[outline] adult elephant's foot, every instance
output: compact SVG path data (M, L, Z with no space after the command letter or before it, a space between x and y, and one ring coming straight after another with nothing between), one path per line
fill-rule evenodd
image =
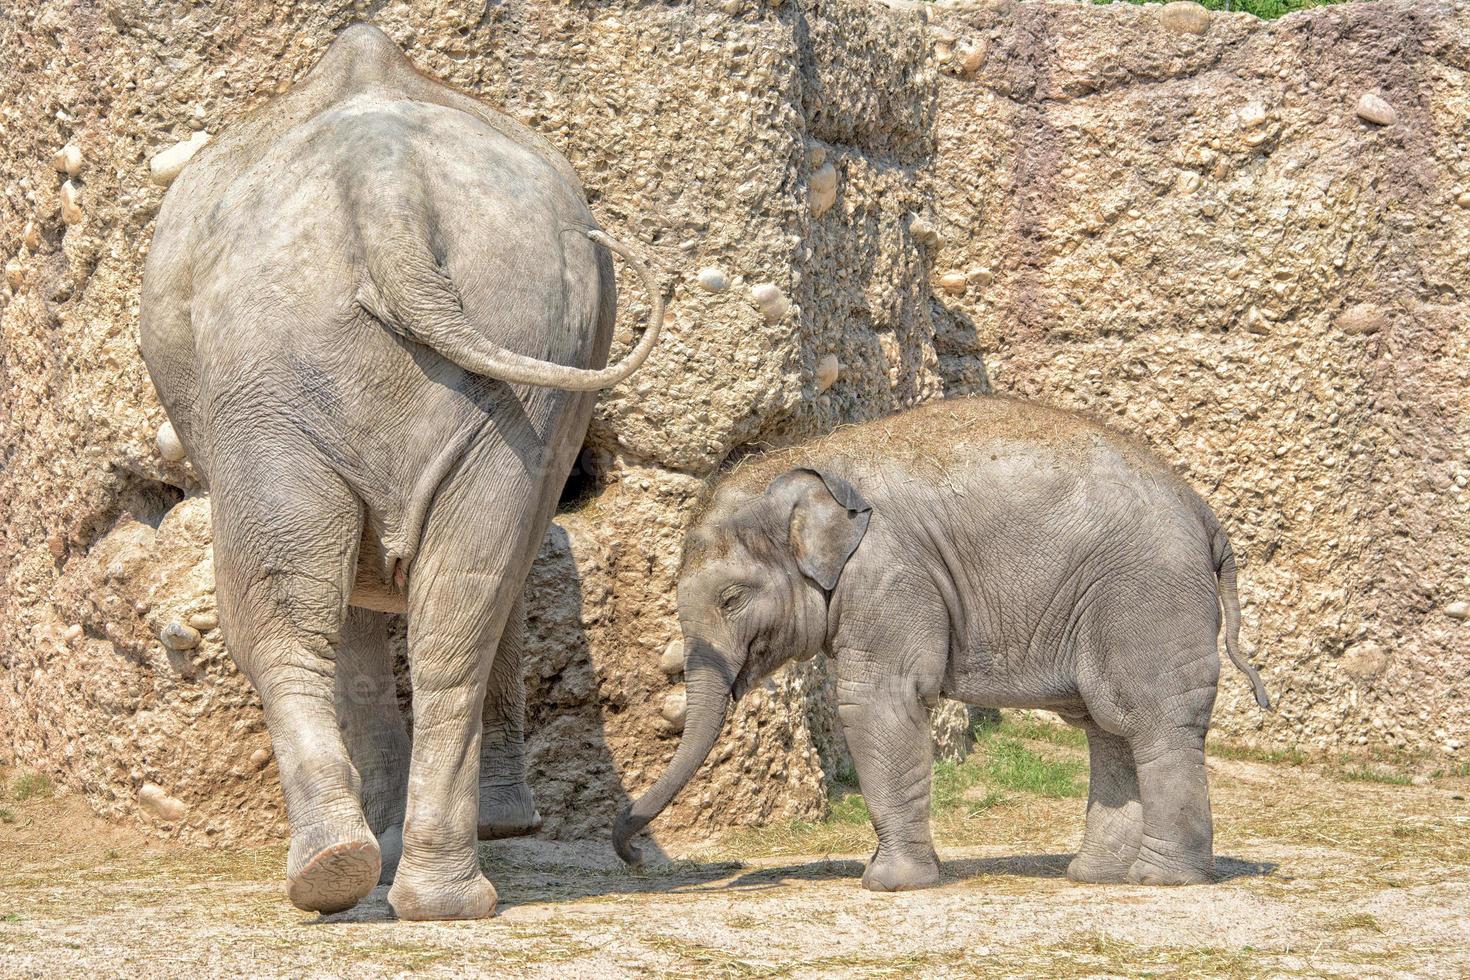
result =
M870 891L888 892L914 890L935 887L939 882L939 863L936 856L931 853L927 859L917 858L907 855L886 853L880 848L868 864L862 879L862 886Z
M395 878L403 847L403 829L401 825L394 825L385 829L376 836L381 854L381 872L378 880L379 884L391 884Z
M482 783L479 790L478 840L493 840L534 834L542 826L542 817L536 809L530 787L524 782L507 786L489 786Z
M1067 867L1066 874L1070 880L1080 883L1123 883L1129 881L1130 868L1133 863L1131 859L1122 859L1109 855L1097 855L1084 852L1077 854Z
M1203 858L1171 860L1158 855L1145 846L1128 871L1128 881L1135 884L1150 885L1189 885L1210 883L1216 880L1212 855Z
M487 918L493 914L497 903L497 893L490 881L477 871L472 878L462 881L430 881L404 876L397 877L388 894L388 902L399 919L415 921Z
M356 832L334 833L325 825L293 836L287 872L287 895L292 904L303 910L327 914L344 911L353 907L375 887L380 876L381 860L379 845L364 823Z

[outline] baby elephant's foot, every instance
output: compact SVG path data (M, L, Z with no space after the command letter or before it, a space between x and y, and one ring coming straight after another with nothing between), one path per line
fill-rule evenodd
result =
M914 890L935 887L939 882L939 864L936 856L931 853L927 858L917 858L907 855L887 854L881 848L870 861L862 878L863 887L872 891L888 892Z
M287 894L291 903L302 910L329 914L344 911L353 907L373 889L379 880L381 866L379 846L365 826L359 834L334 835L321 833L297 835L293 841L288 861Z
M1203 862L1178 863L1161 861L1151 855L1142 855L1132 865L1128 873L1128 881L1135 884L1150 885L1190 885L1211 883L1216 880L1212 857Z
M536 809L529 786L523 782L510 786L489 786L482 784L479 791L478 839L491 840L529 835L535 833L542 826L542 817Z
M1122 859L1109 855L1100 855L1083 852L1077 854L1069 864L1066 873L1070 880L1080 883L1121 883L1129 881L1130 866L1135 862L1130 858Z
M398 876L388 894L388 902L399 919L417 921L488 918L493 914L497 901L497 891L485 876L477 871L472 878L462 881L433 881L411 878L404 874Z

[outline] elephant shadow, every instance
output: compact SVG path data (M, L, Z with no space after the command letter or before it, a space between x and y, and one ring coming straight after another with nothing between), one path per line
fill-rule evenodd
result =
M986 877L1012 877L1044 879L1066 879L1066 869L1075 854L1032 854L941 860L941 886ZM861 879L865 866L864 860L827 858L818 861L752 870L728 882L728 888L754 889L780 887L790 882L810 882L849 878L855 880ZM1272 862L1253 862L1227 857L1216 857L1216 884L1243 878L1272 876L1279 866Z

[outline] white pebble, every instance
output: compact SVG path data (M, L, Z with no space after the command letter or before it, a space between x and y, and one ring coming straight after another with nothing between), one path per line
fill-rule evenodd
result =
M183 460L186 456L186 451L171 422L166 420L156 434L155 443L161 457L167 461L174 462Z
M837 189L837 176L835 168L831 162L826 162L813 172L809 180L809 203L811 212L814 217L820 217L830 209L835 201Z
M138 791L138 802L146 809L162 820L177 821L187 813L187 805L166 793L160 786L150 782L145 782Z
M81 172L83 164L83 155L80 147L73 143L69 143L54 154L51 162L53 169L70 177L76 176Z
M206 632L217 628L219 624L219 618L217 612L211 611L206 611L191 615L188 620L189 626L201 632Z
M817 390L819 394L828 390L839 378L842 366L841 362L834 354L828 353L817 362L815 369L815 377L818 386Z
M677 638L670 641L664 649L660 659L659 667L663 673L671 676L682 673L684 668L684 647L682 639Z
M724 271L716 267L707 267L699 271L697 277L698 281L703 288L712 293L718 293L724 291L728 286L728 280Z
M176 621L171 621L160 633L160 640L169 650L180 652L194 649L198 646L201 640L200 632L195 628Z
M661 715L674 731L682 731L685 723L687 708L687 697L685 692L681 690L670 694L666 697L661 708Z
M1166 29L1176 33L1184 33L1203 35L1209 30L1211 15L1209 10L1198 3L1187 0L1177 0L1162 5L1158 15L1160 24Z
M154 183L165 186L171 183L195 154L208 143L210 138L207 132L200 131L193 134L188 140L180 142L154 155L150 161L150 175Z
M1458 600L1448 604L1444 610L1445 614L1451 618L1458 620L1463 620L1470 619L1470 602L1462 600Z
M61 206L61 215L63 222L69 225L76 224L83 220L83 212L81 206L81 190L73 181L67 180L62 187L60 196Z
M1252 128L1263 124L1266 120L1267 116L1265 108L1259 103L1252 102L1239 109L1238 116L1242 126L1248 128Z
M1358 101L1355 110L1358 117L1370 123L1382 126L1393 125L1397 119L1397 114L1395 109L1379 95L1373 92L1367 92L1362 95Z
M966 290L968 283L966 275L960 272L951 272L940 276L940 285L947 293L957 296L962 295Z
M966 278L970 284L980 288L988 286L994 280L994 274L988 267L973 267L967 271Z
M762 283L753 287L751 291L752 297L767 321L774 324L783 317L790 307L790 301L778 287L770 283Z

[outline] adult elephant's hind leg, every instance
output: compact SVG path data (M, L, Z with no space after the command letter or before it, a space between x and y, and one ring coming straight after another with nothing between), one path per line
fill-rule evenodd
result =
M496 650L487 686L483 712L480 760L478 834L480 841L514 837L534 833L542 822L527 781L524 736L525 723L524 640L525 621L523 597L517 596Z
M301 909L331 914L352 907L374 887L380 874L380 851L360 806L360 780L342 739L334 704L335 661L359 535L359 503L333 473L288 456L278 451L242 452L251 459L284 461L279 472L255 464L249 479L217 471L212 499L217 592L228 649L261 697L277 760L291 833L287 870L288 898Z
M531 557L526 542L535 531L525 514L498 501L523 499L528 489L490 480L511 467L493 457L469 472L438 500L408 579L408 624L414 722L403 852L389 901L399 918L417 920L489 917L496 905L496 891L480 869L477 841L482 728L487 685L498 643Z
M1086 731L1090 759L1089 790L1084 839L1078 853L1067 868L1067 876L1074 881L1092 883L1125 882L1138 853L1142 829L1142 811L1132 751L1125 739L1104 730L1088 717L1071 722Z
M336 703L339 721L349 755L361 778L361 800L366 818L379 843L382 864L380 882L392 882L401 853L410 746L398 699L388 635L391 616L354 607L348 611L337 656Z

